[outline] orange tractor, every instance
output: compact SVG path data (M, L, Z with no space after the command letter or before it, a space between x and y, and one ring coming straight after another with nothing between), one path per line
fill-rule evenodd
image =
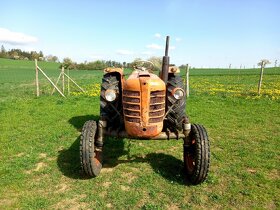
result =
M104 75L102 80L100 98L100 120L96 122L92 120L86 122L83 126L80 143L80 156L82 168L85 174L91 177L98 176L102 168L102 153L104 136L112 136L126 138L146 139L155 140L183 139L183 156L185 173L190 183L194 184L198 184L202 182L206 179L208 173L210 161L210 150L209 141L206 129L202 125L196 124L190 124L189 119L185 113L186 104L186 100L183 81L178 73L179 69L174 66L170 66L168 53L169 43L169 35L166 39L165 57L163 55L162 69L159 76L149 72L153 69L153 63L148 61L140 61L135 64L133 73L125 80L122 68L108 68L104 70Z

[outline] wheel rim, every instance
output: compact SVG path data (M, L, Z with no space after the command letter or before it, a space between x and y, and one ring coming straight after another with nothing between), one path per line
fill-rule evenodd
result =
M191 144L187 150L185 156L185 163L188 174L192 174L195 168L195 140L194 138L191 142Z
M94 168L98 170L100 168L101 170L102 162L102 151L96 151L95 149L95 154L93 158Z

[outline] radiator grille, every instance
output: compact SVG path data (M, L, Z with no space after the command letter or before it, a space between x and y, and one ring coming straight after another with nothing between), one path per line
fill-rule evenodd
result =
M125 119L126 121L136 123L140 123L141 119L140 112L141 105L140 104L141 100L140 99L140 93L141 92L137 91L124 90L123 93L123 107ZM163 121L163 119L165 112L165 91L153 91L150 93L149 118L149 123L158 123Z

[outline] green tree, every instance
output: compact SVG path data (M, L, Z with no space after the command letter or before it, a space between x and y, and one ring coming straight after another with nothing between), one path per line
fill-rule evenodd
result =
M153 56L149 58L148 61L151 61L154 65L154 70L160 70L162 67L162 58L160 57Z
M77 68L77 64L72 61L69 57L67 57L63 59L63 63L60 65L60 69L62 66L66 69L76 69Z
M50 55L45 56L45 60L47 60L49 62L58 62L58 57L56 56L54 56L50 54Z
M40 56L39 53L38 53L35 51L31 51L31 59L33 60L37 59L38 60Z
M8 57L7 54L5 47L2 45L1 47L0 58L7 58Z

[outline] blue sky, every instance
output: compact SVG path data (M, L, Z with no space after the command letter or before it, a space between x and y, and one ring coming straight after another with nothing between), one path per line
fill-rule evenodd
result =
M91 61L99 59L123 61L129 62L138 57L145 59L151 56L162 56L164 52L165 36L170 35L170 42L171 48L170 52L171 62L177 65L188 63L193 66L200 67L227 67L231 63L233 67L238 67L242 64L246 67L253 67L260 59L265 58L271 60L273 64L277 58L280 64L280 0L159 0L126 0L107 0L101 1L87 0L73 1L69 0L27 1L12 0L14 1L1 1L0 6L0 45L4 45L6 49L19 48L26 50L42 50L45 55L50 54L56 55L61 59L68 56L76 62Z

